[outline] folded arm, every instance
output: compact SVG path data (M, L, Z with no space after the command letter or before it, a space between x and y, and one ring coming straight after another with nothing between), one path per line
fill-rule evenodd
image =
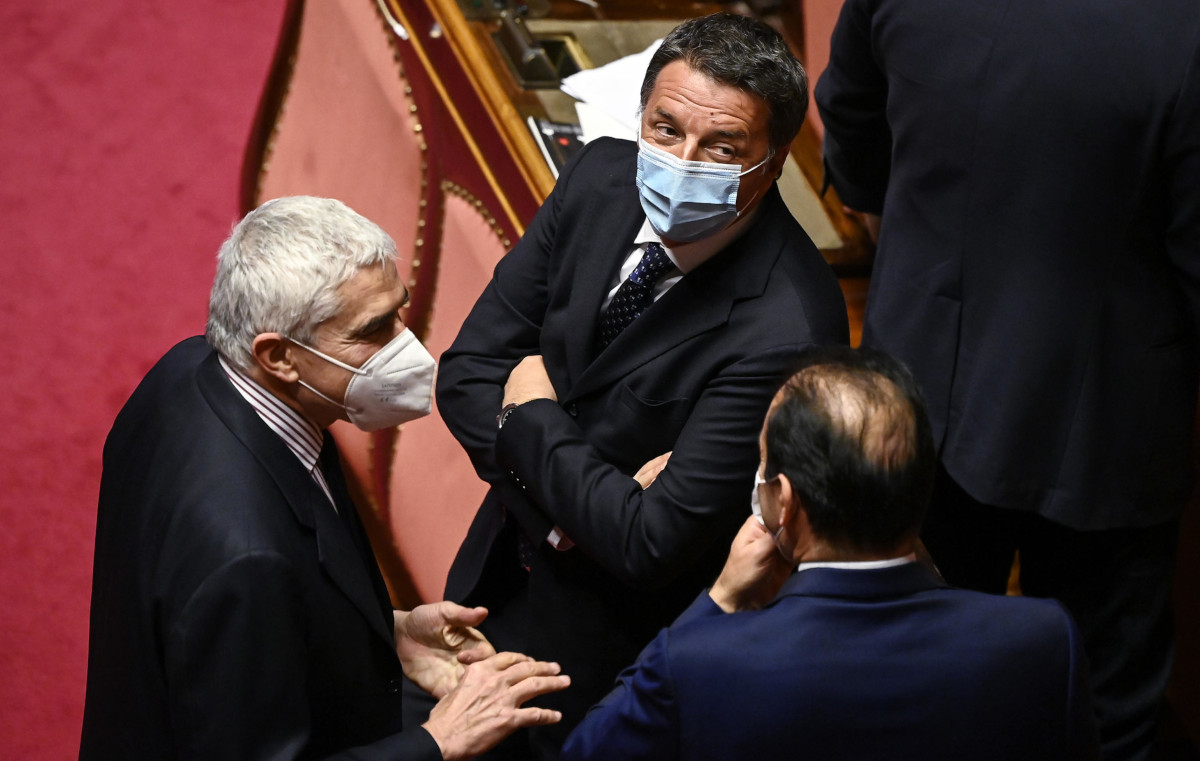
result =
M798 347L784 346L744 360L724 369L708 382L689 414L665 467L648 488L603 458L574 419L552 399L535 399L519 406L509 418L497 439L496 460L519 478L527 497L580 547L610 573L630 584L657 586L670 582L718 537L730 536L748 513L748 498L758 454L755 442L770 399L782 381ZM632 445L639 436L635 428L628 432Z
M562 200L579 159L587 153L587 147L564 170L555 188L537 213L528 230L496 266L493 277L470 312L451 347L440 358L437 385L437 409L451 432L465 449L479 477L500 491L503 503L530 536L545 536L553 524L508 479L506 471L497 465L493 454L497 428L497 417L503 405L504 386L517 363L526 356L540 354L543 323L548 302L548 280Z

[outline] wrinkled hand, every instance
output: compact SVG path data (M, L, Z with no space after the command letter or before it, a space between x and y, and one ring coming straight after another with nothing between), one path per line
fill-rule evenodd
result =
M667 452L652 459L643 465L633 477L641 486L643 490L650 486L665 467L672 452Z
M521 360L510 374L505 386L503 404L519 404L536 399L546 398L557 401L557 395L547 373L542 356L538 355L530 355Z
M720 575L710 590L710 596L725 612L759 609L773 598L794 569L793 563L784 559L777 549L770 532L756 520L754 516L749 516L733 540L730 553Z
M485 637L475 628L487 615L486 608L466 608L447 601L437 603L418 606L410 612L394 611L394 626L396 649L406 677L435 697L442 698L458 685L465 670L461 655L469 652L476 660L495 654L495 650Z
M559 664L536 661L523 654L504 652L468 665L460 683L434 707L427 722L423 726L438 743L445 761L474 757L490 749L515 730L523 727L557 723L561 718L561 712L539 707L521 707L523 703L539 695L564 689L570 684L569 676L561 675Z

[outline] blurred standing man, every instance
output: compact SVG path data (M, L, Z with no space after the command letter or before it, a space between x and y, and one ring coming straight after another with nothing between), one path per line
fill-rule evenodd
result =
M476 756L518 726L557 721L554 711L519 707L526 699L567 685L557 666L512 653L495 654L474 628L487 612L446 603L395 612L345 484L329 424L347 419L366 431L395 425L430 412L435 363L399 317L409 296L396 271L396 246L383 230L335 200L296 197L269 202L242 219L220 251L206 337L179 343L149 372L120 413L106 442L97 527L88 680L80 759L86 761L169 759L449 759ZM428 721L401 732L401 670L441 698ZM464 669L456 658L467 650L480 661Z
M935 458L928 420L916 381L897 361L876 352L818 348L776 395L761 432L762 463L751 500L753 513L735 539L726 565L715 585L649 645L607 698L592 710L566 742L564 760L820 759L824 761L1093 761L1099 751L1089 695L1086 662L1076 627L1062 605L1053 601L990 595L950 588L916 560L917 537L934 476Z
M847 0L833 36L830 65L815 92L825 125L827 173L845 204L881 222L863 341L894 354L911 366L928 399L942 468L923 539L950 584L1003 592L1015 549L1019 551L1023 592L1058 598L1077 617L1088 648L1104 753L1111 761L1146 757L1173 659L1170 601L1180 513L1190 492L1200 316L1200 7L1192 0L963 3L950 0Z
M504 257L452 346L443 356L438 385L439 411L491 487L450 572L447 597L492 610L483 630L496 645L556 660L572 676L572 688L544 702L563 711L562 727L528 733L530 746L512 749L519 755L556 756L567 729L611 687L614 676L719 572L728 542L745 516L744 496L754 473L757 424L803 346L848 341L845 304L830 268L785 206L775 185L808 103L805 73L777 32L761 22L729 13L686 21L669 34L651 60L642 88L639 144L605 138L591 143L569 164L518 245Z

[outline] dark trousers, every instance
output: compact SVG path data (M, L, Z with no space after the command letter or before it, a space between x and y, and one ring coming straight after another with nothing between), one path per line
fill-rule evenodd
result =
M1080 627L1090 664L1094 702L1104 761L1145 761L1150 755L1161 705L1175 655L1171 599L1178 540L1178 520L1150 527L1089 531L1076 531L1031 513L988 506L973 499L940 467L932 501L921 537L948 584L1003 595L1017 553L1021 591L1024 595L1058 599L1071 613Z

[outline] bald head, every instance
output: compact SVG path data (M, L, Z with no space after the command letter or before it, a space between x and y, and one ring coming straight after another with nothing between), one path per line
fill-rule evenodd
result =
M766 477L785 473L801 501L813 532L829 543L859 554L886 554L916 535L923 517L933 476L934 461L932 440L923 400L913 378L901 364L878 352L840 348L820 348L807 353L801 369L781 388L772 404L765 429Z
M911 458L916 446L916 430L915 411L904 399L901 391L892 381L879 374L859 372L841 365L821 364L804 369L794 376L780 394L803 394L812 406L814 413L824 418L832 434L856 445L866 463L882 470L891 470Z

